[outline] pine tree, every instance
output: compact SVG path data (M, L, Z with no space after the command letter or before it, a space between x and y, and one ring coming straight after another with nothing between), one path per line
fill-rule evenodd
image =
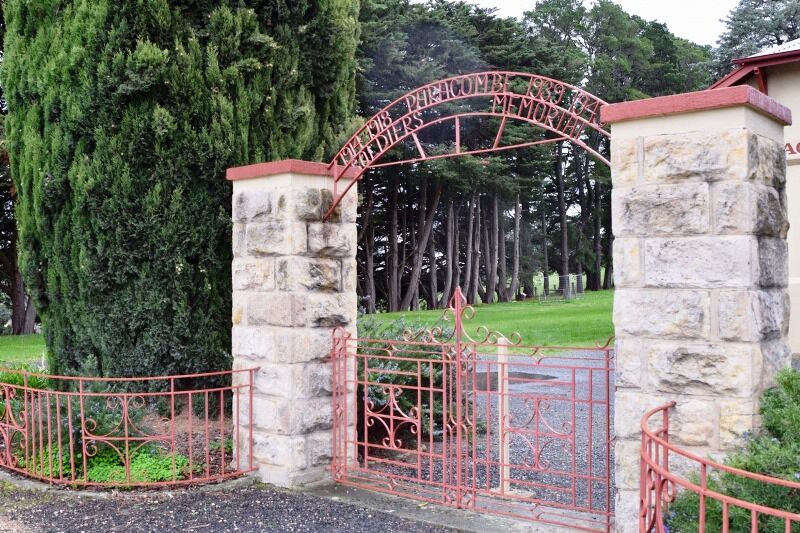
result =
M717 42L719 46L715 52L717 77L722 77L732 69L732 60L739 58L746 57L770 46L780 45L786 42L800 37L800 0L740 0L736 7L732 9L725 19L726 30Z
M107 0L9 0L4 4L7 27L2 80L10 111L7 128L12 171L19 194L18 216L23 270L44 323L53 373L92 372L102 375L147 375L214 370L230 365L230 188L223 176L229 166L290 157L320 159L333 149L332 143L353 110L358 0L272 0L228 2L145 0L113 3Z

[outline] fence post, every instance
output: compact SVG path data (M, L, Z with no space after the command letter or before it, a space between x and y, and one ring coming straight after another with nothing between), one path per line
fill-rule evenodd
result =
M233 267L232 349L235 369L256 367L252 405L253 427L239 427L240 436L253 434L252 456L263 482L291 487L329 479L332 453L332 362L333 330L342 328L354 333L357 313L356 283L357 193L354 186L328 221L322 219L332 204L332 176L326 164L290 160L229 169L227 177L233 184ZM249 420L249 411L239 418Z
M497 349L499 408L499 441L501 453L500 462L500 494L507 494L511 489L510 456L510 436L507 430L507 427L510 421L509 416L510 415L509 388L508 349L510 342L505 336L499 336L497 344Z
M649 409L675 400L670 439L704 457L736 447L745 433L758 427L758 400L765 389L773 384L776 371L789 366L790 352L786 340L788 324L785 164L782 127L792 121L789 110L747 85L606 106L602 111L603 121L611 124L612 206L614 249L616 364L615 420L616 531L624 532L637 530L639 507L640 418Z

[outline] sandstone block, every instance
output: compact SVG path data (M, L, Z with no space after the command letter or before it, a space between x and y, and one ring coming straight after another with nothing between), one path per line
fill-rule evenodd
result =
M308 250L311 255L322 257L350 258L355 256L357 243L357 227L353 224L313 223L308 225Z
M645 285L649 287L696 287L700 288L751 287L755 283L754 272L759 269L753 264L752 257L756 238L749 236L720 236L716 237L658 238L648 239L645 244Z
M333 435L331 431L319 431L311 433L307 437L306 447L307 455L307 464L312 467L329 465L332 458L332 443Z
M771 290L741 291L722 291L719 295L719 324L720 338L734 341L757 342L783 336L788 334L788 320L790 309L789 297L786 291L779 289Z
M290 327L288 326L300 325L296 317L294 306L296 298L294 294L280 292L262 293L252 292L248 294L247 309L247 324L253 326L261 326L266 325Z
M298 417L298 429L297 433L311 433L322 430L330 430L332 426L332 400L329 396L319 398L308 399L297 403Z
M302 294L277 292L279 293L251 293L248 298L247 309L247 325L259 325L311 327L325 327L334 328L348 325L355 321L357 316L357 295L350 293L314 293Z
M278 289L282 291L292 291L337 292L341 290L342 281L341 264L340 260L300 257L295 256L278 259L276 263L276 281Z
M617 440L615 446L615 451L614 455L615 463L615 480L616 488L621 491L639 489L641 444L639 439L633 440Z
M681 396L690 395L703 395L748 398L758 393L760 389L761 353L750 344L673 342L651 342L647 352L647 389Z
M760 238L758 241L758 278L759 286L765 288L775 287L776 288L783 288L788 286L788 244L785 239L777 238Z
M253 412L253 426L259 431L274 435L302 435L319 430L329 430L332 425L332 401L330 397L304 399L275 396L268 396L258 392L254 396L252 408ZM251 406L243 401L241 417L248 420Z
M247 254L246 246L247 242L247 238L246 234L247 228L246 224L242 223L234 223L232 229L232 252L234 258L245 257Z
M254 394L252 405L248 402L242 402L241 407L240 419L245 420L249 420L252 413L254 431L258 431L273 434L293 434L292 430L288 432L285 428L289 427L291 403L287 399L271 396L266 396L259 394Z
M262 362L255 374L255 390L264 395L300 400L323 397L330 398L332 389L331 363L327 362L297 363ZM250 361L248 368L255 366Z
M358 199L357 186L353 186L341 200L327 222L334 223L353 223L357 221ZM320 192L322 193L323 212L326 213L330 208L333 202L333 192L329 189L324 189ZM343 181L339 186L343 188L346 186Z
M234 291L232 298L232 323L234 327L246 325L247 313L248 293L240 291Z
M295 216L300 220L311 222L321 221L325 213L324 211L323 190L316 188L298 188L291 191L291 200L293 204Z
M751 401L736 400L732 401L724 401L720 402L720 447L723 449L733 449L743 444L747 437L755 431L760 424L760 419L758 405L758 401Z
M625 189L614 189L612 193L612 211L614 234L621 236L692 235L709 232L710 215L709 184L699 182L694 183L646 185Z
M298 385L296 378L296 373L295 368L300 365L275 363L261 363L258 370L255 374L255 390L264 395L285 398L295 398Z
M342 280L342 286L341 290L344 292L354 292L357 290L358 280L358 272L356 263L354 261L342 260L341 264Z
M311 363L300 365L295 365L295 375L293 378L297 386L296 395L301 398L306 398L329 397L332 393L332 365L328 361L323 363Z
M646 345L651 341L645 341L633 338L621 337L616 339L615 352L615 385L619 388L640 388L643 383L643 373L647 366L642 363L647 351Z
M749 148L749 159L750 165L748 178L758 182L782 190L786 182L786 154L784 146L771 139L758 135L750 134L748 138Z
M272 291L275 287L275 258L245 259L234 259L232 267L232 275L233 289L236 291Z
M237 326L233 328L232 337L233 353L234 357L248 357L258 364L279 363L297 363L317 361L330 356L332 345L332 336L330 330L321 328L277 327L266 326L252 327Z
M639 507L640 503L638 486L636 489L621 489L617 491L615 498L615 518L613 531L616 533L639 533Z
M761 343L760 347L762 355L763 367L761 386L763 390L776 386L775 376L779 372L791 367L792 353L791 349L788 344L785 337Z
M333 294L315 293L304 295L293 295L293 310L294 324L300 326L332 328L345 326L355 323L357 316L357 295L353 293L337 293Z
M297 470L290 467L279 466L267 464L260 464L258 468L258 476L262 482L273 485L286 488L294 488L323 481L330 479L330 474L327 468L323 467L308 468L301 470Z
M676 396L677 404L670 416L670 437L672 441L680 445L691 446L705 446L718 447L717 433L719 416L719 409L716 401L698 399L687 396Z
M637 183L641 167L641 159L642 155L641 144L641 139L615 139L613 145L611 152L611 164L613 188L628 187L632 186Z
M274 215L273 197L271 191L267 190L247 190L234 193L232 213L234 221L247 223L264 221L270 218Z
M779 191L774 188L765 186L758 186L756 190L755 211L756 209L756 222L755 233L759 235L772 236L786 238L789 228L786 196L785 191Z
M254 461L261 463L290 468L297 470L305 469L309 466L307 458L307 445L305 436L275 435L268 434L255 430L253 442Z
M614 322L617 334L648 337L708 339L710 334L710 295L708 291L634 289L617 289L614 305Z
M784 235L788 228L787 215L779 193L774 188L747 182L721 182L714 185L714 215L716 232L722 234L752 234L770 236L779 236Z
M641 285L643 276L642 267L642 240L635 238L624 238L618 237L614 239L613 248L614 271L613 274L616 287L637 287Z
M248 225L246 235L246 252L249 256L256 257L274 255L300 255L305 254L307 250L308 238L305 224L300 222L292 222L281 220L276 220Z
M648 137L644 139L644 180L649 183L664 183L680 181L702 181L743 180L747 178L749 167L749 159L748 132L742 129L724 131L685 133Z
M619 439L627 439L639 441L641 434L641 420L646 412L662 405L669 403L670 399L652 393L648 393L633 389L617 389L615 395L614 420L614 434Z

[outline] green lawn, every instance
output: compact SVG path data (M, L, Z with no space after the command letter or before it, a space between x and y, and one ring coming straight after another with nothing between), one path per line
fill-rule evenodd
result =
M0 365L7 364L21 364L19 363L34 364L41 363L46 349L44 340L42 335L22 335L18 336L4 335L0 337Z
M612 316L613 290L612 291L586 292L584 299L565 302L540 303L534 299L526 301L475 306L476 314L473 319L465 322L466 331L471 335L480 326L485 326L491 330L510 336L513 332L518 332L522 337L523 345L591 346L598 342L604 344L613 334ZM389 322L402 317L411 322L418 322L428 325L438 322L443 314L441 310L413 312L374 314L374 318L382 322Z

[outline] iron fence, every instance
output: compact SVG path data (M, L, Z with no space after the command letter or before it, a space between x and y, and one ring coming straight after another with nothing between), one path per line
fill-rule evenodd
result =
M800 492L800 483L770 477L733 468L698 456L684 450L670 442L669 412L676 404L670 403L647 412L641 421L642 435L640 491L640 533L668 533L670 529L671 508L679 494L687 491L697 496L697 524L692 530L701 533L716 531L727 533L735 531L778 531L790 533L800 525L800 514L772 508L739 499L714 490L714 482L722 475L762 483L765 492L781 487ZM680 463L681 474L676 473L671 467L675 463ZM716 519L712 521L710 516L712 508Z
M611 404L613 383L613 353L609 345L590 347L547 347L522 345L517 334L509 338L482 328L474 339L464 329L463 319L475 315L458 291L447 314L453 327L406 333L402 339L368 339L351 337L346 331L337 331L333 338L334 414L333 476L338 482L454 507L595 531L610 531L613 517Z
M0 468L49 483L74 486L144 487L200 484L232 478L254 470L252 447L252 404L254 369L189 375L139 378L99 378L56 376L12 369L0 369Z

